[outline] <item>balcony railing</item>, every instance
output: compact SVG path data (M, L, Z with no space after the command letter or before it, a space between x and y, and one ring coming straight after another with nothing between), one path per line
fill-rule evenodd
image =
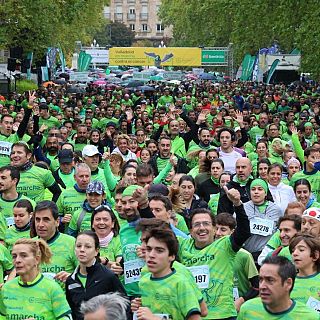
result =
M128 13L127 16L127 20L136 20L136 14L134 13Z
M114 16L115 21L123 21L123 13L115 13Z
M143 20L148 20L148 13L140 13L140 19Z

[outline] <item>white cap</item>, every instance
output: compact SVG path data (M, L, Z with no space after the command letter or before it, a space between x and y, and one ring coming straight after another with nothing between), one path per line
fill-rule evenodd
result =
M99 152L97 147L93 145L87 145L83 148L82 155L83 157L88 156L93 156L97 154L100 154L100 152Z

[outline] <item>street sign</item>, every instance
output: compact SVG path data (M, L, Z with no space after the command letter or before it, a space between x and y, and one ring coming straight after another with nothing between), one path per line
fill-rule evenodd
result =
M83 71L85 72L74 72L70 74L70 81L85 82L89 82L93 79L89 77L89 72L87 71Z
M201 56L201 64L204 65L227 65L228 63L228 50L212 50L202 49Z
M109 51L108 49L98 48L92 48L88 49L84 49L86 53L91 55L92 57L91 65L92 64L96 64L107 65L109 62Z

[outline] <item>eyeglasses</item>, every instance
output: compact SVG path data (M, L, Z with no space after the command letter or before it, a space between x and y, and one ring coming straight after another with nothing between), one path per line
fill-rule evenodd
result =
M207 227L212 226L212 222L210 221L205 221L201 222L197 222L192 225L193 228L200 228L202 224L203 227Z

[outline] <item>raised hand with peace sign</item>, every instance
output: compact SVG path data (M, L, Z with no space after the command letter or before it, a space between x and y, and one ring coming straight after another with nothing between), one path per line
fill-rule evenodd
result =
M36 96L36 91L29 91L29 97L28 106L32 107L34 106L34 102L37 97Z

